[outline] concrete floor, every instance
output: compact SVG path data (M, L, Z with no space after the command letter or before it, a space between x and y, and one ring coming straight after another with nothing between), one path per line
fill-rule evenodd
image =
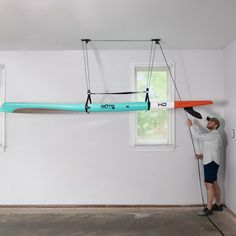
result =
M201 208L191 207L183 207L179 208L0 208L0 236L78 236L82 235L91 236L157 236L175 236L173 235L188 236L198 235L205 236L216 236L220 235L209 222L206 217L199 217L196 213ZM225 209L223 212L216 212L211 218L226 235L236 236L236 218L229 210Z

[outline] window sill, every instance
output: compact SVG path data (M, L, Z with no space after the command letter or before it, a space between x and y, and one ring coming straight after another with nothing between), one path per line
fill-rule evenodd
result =
M130 150L133 151L175 151L176 147L176 145L174 144L158 144L154 145L150 144L151 145L146 144L148 145L134 145L130 147Z

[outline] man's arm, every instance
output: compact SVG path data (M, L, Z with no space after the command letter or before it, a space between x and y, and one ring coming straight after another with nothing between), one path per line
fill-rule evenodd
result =
M213 140L215 139L208 134L210 133L204 133L200 132L200 131L197 127L193 125L193 123L189 118L187 121L187 125L189 126L194 137L202 140Z

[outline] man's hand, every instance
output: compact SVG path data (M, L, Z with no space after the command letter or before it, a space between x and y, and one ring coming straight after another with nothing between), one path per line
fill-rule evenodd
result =
M193 126L193 124L191 120L189 119L187 119L187 122L186 122L189 127Z
M195 157L197 160L202 160L203 158L203 154L196 154Z

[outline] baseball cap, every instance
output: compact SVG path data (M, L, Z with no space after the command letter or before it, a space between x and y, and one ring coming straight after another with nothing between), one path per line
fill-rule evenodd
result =
M207 117L206 120L208 121L212 121L216 123L217 124L217 128L221 127L220 126L220 122L217 118L213 117Z

